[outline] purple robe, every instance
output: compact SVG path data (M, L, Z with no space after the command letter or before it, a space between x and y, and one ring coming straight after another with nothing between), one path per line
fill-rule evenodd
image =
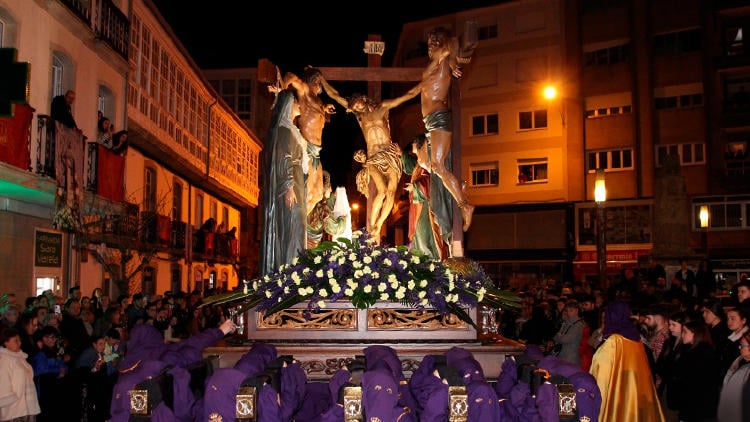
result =
M366 418L366 421L395 421L404 422L417 420L408 408L404 408L398 404L399 396L398 383L389 370L379 369L365 371L362 375L362 403Z

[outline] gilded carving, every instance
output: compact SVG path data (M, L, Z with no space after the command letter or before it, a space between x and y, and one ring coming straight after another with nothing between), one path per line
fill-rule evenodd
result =
M265 319L259 313L257 325L259 329L305 329L314 328L319 329L342 330L356 330L357 326L356 309L330 309L310 314L310 319L305 318L304 314L306 309L301 309L291 308L277 312Z
M445 315L441 315L437 312L432 310L408 309L368 309L367 319L368 329L413 329L418 328L441 329L457 329L464 328L468 325L453 314Z

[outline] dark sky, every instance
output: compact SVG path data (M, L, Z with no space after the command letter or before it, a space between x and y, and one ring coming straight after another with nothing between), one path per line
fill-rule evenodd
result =
M382 63L384 67L390 67L403 24L502 2L483 0L446 0L429 2L422 0L382 0L375 2L315 2L212 0L201 2L174 0L153 0L178 37L201 68L256 67L259 58L266 58L278 66L282 72L293 72L299 75L307 64L318 67L335 66L367 66L367 56L362 50L368 34L379 34L386 43ZM353 151L366 147L355 119L338 107L338 112L324 128L322 158L324 168L331 173L333 187L350 184L361 165L352 161ZM355 86L334 84L343 95L366 91ZM348 196L359 195L348 188Z
M502 2L483 0L445 0L428 2L423 0L382 0L374 2L259 1L211 0L200 2L177 0L153 0L200 67L209 68L256 66L258 58L268 58L284 71L300 72L305 65L322 66L367 66L367 56L361 51L368 34L381 34L386 44L383 66L390 66L403 23L424 19Z

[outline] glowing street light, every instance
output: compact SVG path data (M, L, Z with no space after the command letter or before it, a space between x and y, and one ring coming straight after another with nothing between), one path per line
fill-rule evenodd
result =
M710 214L708 205L701 205L699 211L699 216L701 231L701 238L702 248L707 258L709 255L708 246L707 235L709 228L710 218Z
M544 87L543 91L543 95L545 99L550 100L555 99L558 95L556 87L555 87L551 85L548 85Z
M600 287L604 288L608 288L606 269L606 238L605 234L606 230L605 212L606 192L606 187L604 175L604 169L597 169L594 189L594 197L596 205L596 221L597 227L596 232L597 254L597 262Z

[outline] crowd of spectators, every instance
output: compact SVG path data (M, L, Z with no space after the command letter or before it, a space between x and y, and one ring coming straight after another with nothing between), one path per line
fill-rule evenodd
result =
M22 304L14 294L4 294L0 300L0 343L3 353L11 349L16 337L20 345L17 353L33 372L34 397L25 396L30 403L38 403L37 408L30 404L14 417L36 416L35 420L108 421L113 387L117 380L120 362L127 353L131 329L140 324L148 324L157 329L165 343L176 343L210 328L218 328L223 319L221 307L208 306L200 308L204 295L200 292L167 292L163 295L151 297L138 292L130 296L122 295L113 301L99 288L94 289L90 296L82 296L78 286L69 289L67 296L55 295L51 289L35 297L29 297ZM8 403L17 403L24 391L6 392L0 388L0 420L5 420L6 398L16 397ZM0 385L4 382L3 378L11 373L0 373Z
M748 322L750 318L750 279L744 278L731 287L728 295L719 295L710 275L704 274L705 266L694 272L683 260L679 269L671 276L670 283L666 283L666 273L660 265L652 263L647 269L626 268L608 289L585 286L582 282L545 289L528 288L522 293L522 307L517 311L502 311L499 317L502 336L518 340L528 345L539 345L546 355L555 355L588 371L591 359L607 337L603 318L608 305L626 302L631 310L630 320L639 331L641 341L647 352L648 366L666 421L750 421L750 388L747 381L750 373L750 345Z

